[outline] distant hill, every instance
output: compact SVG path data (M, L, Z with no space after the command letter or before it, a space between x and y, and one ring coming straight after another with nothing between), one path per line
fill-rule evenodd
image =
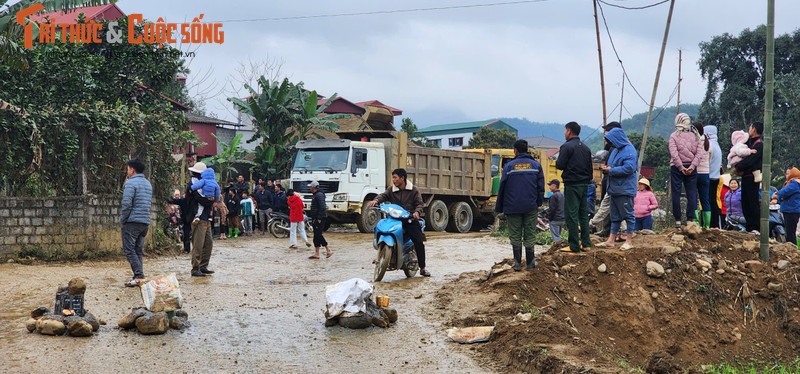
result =
M555 123L537 122L531 121L526 118L499 118L518 130L518 137L522 138L538 136L544 136L559 140L563 139L564 124Z
M657 110L654 111L649 132L649 136L656 136L666 138L674 131L674 120L676 112L676 106L666 107L663 111ZM621 123L623 130L627 133L635 132L641 134L644 132L647 116L647 112L642 112L622 121ZM584 140L587 145L594 151L602 149L602 132L598 131ZM680 111L687 114L694 119L698 115L699 109L699 105L695 104L681 104Z

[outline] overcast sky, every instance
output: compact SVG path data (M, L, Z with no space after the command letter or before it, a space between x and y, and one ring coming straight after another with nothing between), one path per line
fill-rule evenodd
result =
M341 17L243 22L224 22L225 44L199 46L191 63L190 85L208 72L212 76L201 85L206 91L215 86L222 89L240 61L275 59L282 61L281 73L327 96L335 92L351 101L378 100L398 108L421 125L505 117L524 117L535 121L564 123L573 119L585 125L598 126L602 120L599 71L592 0L548 0L529 3L487 7ZM736 35L743 30L766 22L766 0L677 0L656 105L667 102L678 80L678 48L684 49L681 102L700 103L705 86L698 71L699 43L726 32ZM126 14L141 13L148 19L166 18L167 22L187 22L203 12L205 21L239 20L484 4L502 0L382 1L353 0L325 1L262 1L122 0L117 4ZM667 3L644 10L625 10L603 6L613 40L635 87L649 103L669 6ZM620 102L622 71L601 22L607 105L609 111ZM799 1L776 1L776 34L791 32L798 27ZM646 111L647 106L626 83L623 104L631 114ZM222 93L207 103L207 110L225 119L234 120ZM616 5L643 6L659 0L606 0ZM618 109L608 117L620 118Z

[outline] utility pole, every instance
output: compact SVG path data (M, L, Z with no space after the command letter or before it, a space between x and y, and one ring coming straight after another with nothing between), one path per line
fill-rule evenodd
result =
M602 103L603 119L601 126L605 126L607 122L606 101L605 95L604 78L603 64L601 47L600 36L599 23L597 9L597 0L593 0L594 8L594 14L596 29L597 45L599 65L600 74L601 94Z
M643 160L645 156L646 147L646 143L652 118L652 115L655 103L661 70L670 28L671 20L675 4L675 0L670 0L670 6L663 40L655 79L647 118L645 127L642 138L641 149L639 150L638 169L639 173L641 173L641 168Z
M625 78L625 73L623 70L622 79L622 85L620 101L620 108L619 121L621 125L624 106L624 98Z
M769 204L771 197L770 185L771 175L773 112L774 76L774 0L768 0L768 13L766 43L765 90L764 129L762 136L763 148L762 167L760 225L761 236L760 239L760 259L766 263L769 259Z
M680 104L682 75L681 71L682 67L682 49L679 49L679 59L678 80L677 96L676 111L676 117L680 112Z

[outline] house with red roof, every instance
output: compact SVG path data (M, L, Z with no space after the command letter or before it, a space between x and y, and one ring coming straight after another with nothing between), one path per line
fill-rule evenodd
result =
M39 23L45 23L66 24L75 23L81 13L87 21L92 20L97 22L103 20L112 21L127 16L115 3L110 3L104 5L84 7L77 8L66 11L58 11L35 14L30 16L30 20Z

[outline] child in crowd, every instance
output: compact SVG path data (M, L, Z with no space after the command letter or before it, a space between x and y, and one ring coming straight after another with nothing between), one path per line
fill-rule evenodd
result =
M198 224L201 216L205 209L210 209L215 201L219 201L221 190L216 180L214 171L210 168L207 168L200 173L200 179L192 184L191 189L197 191L202 198L199 201L197 212L192 223L194 225Z
M748 132L738 130L731 133L731 139L732 145L728 157L728 169L732 168L746 157L757 152L755 149L751 149L745 144L749 138Z
M253 218L255 215L255 205L248 192L244 191L241 196L242 200L240 202L241 208L242 224L244 232L244 235L248 236L252 235L253 229Z
M554 244L562 244L561 232L562 228L565 223L565 202L563 193L559 190L560 186L560 182L554 178L548 185L551 193L546 214L549 221L549 226Z
M645 178L641 178L638 182L638 191L634 199L635 227L635 231L646 230L652 230L653 224L652 211L658 208L658 203L653 192L652 192L649 180Z

